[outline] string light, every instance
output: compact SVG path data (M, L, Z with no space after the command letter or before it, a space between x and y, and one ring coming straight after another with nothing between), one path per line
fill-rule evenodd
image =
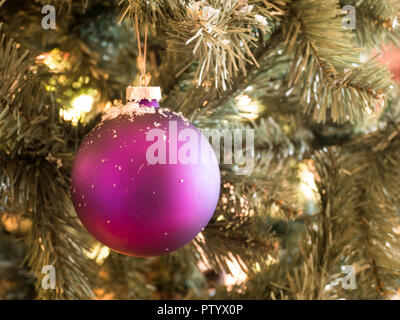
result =
M103 111L104 112L111 108L112 104L111 100L110 102L109 100L105 105Z
M247 95L242 94L237 97L236 98L236 105L240 112L240 116L246 119L250 120L254 120L258 118L260 113L263 109L261 105L258 103L254 101Z
M91 111L93 104L94 100L92 96L84 94L77 97L72 101L72 105L74 109L75 110L80 113L89 112Z
M397 17L395 17L392 24L392 28L395 29L399 26L399 23Z
M242 265L243 267L244 263L240 263L237 259L232 253L229 253L228 257L225 261L230 273L223 272L222 277L223 275L223 282L226 287L228 291L231 291L235 285L238 285L244 282L248 279L247 274L247 270L243 270ZM203 272L205 272L211 269L211 265L208 260L206 255L202 248L195 242L194 244L201 258L198 264L199 269ZM205 243L204 235L201 232L197 237L197 241Z
M51 70L55 72L60 72L70 68L70 64L68 61L68 59L70 55L69 53L60 51L60 50L56 48L52 50L41 54L36 57L36 62L38 63L42 63L48 67Z
M28 232L31 228L32 224L32 220L28 218L25 218L20 215L5 214L1 217L1 221L6 231L13 233L17 232L24 233Z
M299 176L300 180L300 190L301 192L307 200L316 200L316 194L318 191L318 189L315 183L315 179L314 175L308 168L305 164L300 164Z
M95 260L97 264L101 265L104 261L109 255L110 254L110 250L108 247L104 246L99 243L96 243L91 249L91 251L86 251L85 254L89 259Z
M71 121L75 125L84 118L85 114L91 111L94 103L94 97L97 93L97 91L92 89L85 89L86 93L75 97L69 104L72 106L60 109L59 113L62 118L67 121ZM70 54L66 52L63 52L56 48L52 50L41 54L36 57L36 62L44 65L55 73L56 73L71 69L71 63L69 60ZM55 91L57 83L62 83L67 84L65 76L57 76L50 79L45 88L49 91ZM82 85L88 83L90 79L82 76L76 81L71 84L72 88L77 89L82 88Z
M244 271L238 260L230 253L229 255L229 259L226 259L226 263L229 269L230 273L226 274L224 278L224 284L227 288L228 292L232 290L234 285L239 285L243 283L248 279L247 274L245 269Z
M81 119L83 119L86 113L91 111L91 110L93 106L94 100L93 96L85 94L83 94L79 96L74 98L71 103L72 107L73 108L66 108L60 109L60 115L64 120L68 121L72 121L73 124L77 124Z

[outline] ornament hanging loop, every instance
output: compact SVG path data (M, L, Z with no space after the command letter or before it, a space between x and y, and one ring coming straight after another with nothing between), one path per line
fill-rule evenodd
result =
M142 87L143 87L143 74L141 73L139 77L139 86Z
M146 75L146 69L147 49L147 40L148 30L147 19L146 17L145 26L144 48L144 51L142 55L139 26L137 10L135 10L135 22L136 36L138 44L139 57L140 79L140 86L148 86L148 83ZM144 81L144 85L143 84L143 79Z

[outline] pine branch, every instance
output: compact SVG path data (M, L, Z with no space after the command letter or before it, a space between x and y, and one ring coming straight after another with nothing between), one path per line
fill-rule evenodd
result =
M164 21L167 9L174 10L179 10L180 3L177 1L153 0L154 1L136 0L120 0L117 6L121 7L121 11L119 15L119 23L125 22L131 25L131 26L135 26L135 14L137 14L138 22L139 26L143 31L147 22L148 27L155 31L156 23L160 21Z
M0 52L1 62L0 77L3 84L0 93L1 114L0 119L0 136L2 157L0 180L4 187L0 194L1 202L6 210L29 215L32 220L32 228L26 240L31 245L26 260L37 280L36 287L39 291L39 297L48 296L69 298L88 297L92 295L87 279L93 269L84 253L90 242L78 232L81 227L77 222L77 218L71 203L69 193L69 172L73 155L67 144L72 140L67 139L58 115L58 108L45 90L42 82L33 71L27 53L21 54L19 46L2 33L0 43ZM57 289L46 291L41 288L42 268L46 265L53 265L57 273Z
M286 36L285 43L287 47L287 52L293 56L293 64L288 76L288 85L297 89L301 102L305 107L305 111L313 114L313 118L319 122L324 122L328 119L341 123L349 121L355 122L363 118L369 113L373 112L380 106L384 105L385 95L388 91L391 83L389 74L384 68L370 62L364 65L359 63L359 51L352 42L353 36L341 25L341 17L338 12L336 0L322 1L300 0L292 3L291 10L291 19L285 31Z
M196 84L192 69L177 79L177 83L173 89L167 93L168 95L163 102L163 105L184 113L187 118L200 124L210 118L216 123L222 117L228 117L236 122L240 122L244 120L238 116L238 111L235 105L234 99L251 85L256 88L259 87L259 92L263 93L268 92L261 84L275 80L276 74L284 69L282 58L286 59L278 54L281 34L277 30L271 37L267 43L259 47L255 57L260 63L260 69L253 65L249 65L247 71L247 77L243 74L233 79L233 82L230 88L222 92L217 89L212 87L208 88L197 88L192 84ZM281 86L277 82L275 86Z
M321 210L316 219L309 219L307 235L303 241L300 258L292 265L284 265L288 272L281 280L269 283L281 291L277 292L273 290L263 291L264 297L275 297L282 296L299 299L333 299L344 297L354 299L361 298L389 298L397 291L400 266L398 231L395 226L400 222L396 208L399 199L398 184L399 161L397 161L399 128L390 126L386 129L366 136L345 145L341 151L331 149L325 153L319 153L315 158L317 177L317 183L321 198ZM357 289L343 291L340 268L346 265L355 267L357 274L356 281ZM254 285L258 286L260 280L256 279ZM371 287L375 287L376 291L370 291ZM263 272L260 279L265 279Z
M366 266L359 276L361 283L356 294L364 296L368 295L373 298L388 298L396 292L398 285L397 280L400 274L400 257L399 253L400 245L397 227L400 221L396 207L399 203L400 195L398 190L399 180L398 172L400 164L398 160L399 138L399 126L395 124L374 133L367 135L347 144L344 149L351 154L345 164L345 170L351 173L351 181L354 185L352 192L358 197L357 203L355 221L358 228L357 248L354 259L359 266ZM365 289L375 287L376 290L371 292Z
M151 285L146 277L149 272L150 266L152 259L135 258L126 256L113 252L110 253L110 254L102 265L98 275L97 288L94 293L104 292L102 294L111 295L111 299L145 299L152 298L155 290L154 286Z
M267 2L255 1L248 5L238 1L223 3L211 0L202 4L193 2L186 7L174 12L165 22L166 34L170 39L171 49L186 53L186 65L196 64L195 80L198 86L221 88L225 90L230 86L232 79L240 73L247 74L247 64L259 66L251 47L257 46L264 33L269 34L271 30L267 21L272 21L276 15L283 14L283 10L276 6L272 6ZM262 5L261 10L258 9L258 5ZM187 55L191 51L191 55Z
M337 292L327 292L326 286L337 278L338 266L347 252L346 242L351 234L349 230L345 231L337 226L346 221L335 209L342 204L350 204L349 197L340 197L337 187L342 183L337 164L339 160L333 152L325 154L318 154L315 159L317 170L320 175L321 182L330 189L320 189L321 201L321 210L316 217L307 217L305 227L301 234L302 241L299 245L299 250L292 256L284 255L280 257L279 262L272 265L263 265L261 271L253 276L246 284L247 289L238 287L232 297L238 298L255 299L318 299L337 298Z
M194 240L195 248L207 264L211 265L217 271L230 272L227 262L233 258L241 262L244 271L251 272L256 263L262 264L266 261L277 255L280 240L272 230L273 221L294 219L301 215L301 209L294 204L296 200L296 192L293 186L289 182L294 172L286 162L290 157L287 150L292 148L294 156L298 151L276 123L271 118L266 122L262 121L259 125L253 125L256 133L255 157L256 161L254 171L248 176L239 176L228 166L222 166L222 193L220 202L211 221L201 235ZM246 243L245 248L242 243Z
M398 19L400 16L400 3L396 0L381 1L367 0L358 1L354 0L341 0L340 3L341 7L348 5L353 5L356 11L356 39L358 44L362 47L381 47L382 43L390 41L398 44L400 37L400 29L398 26Z
M5 230L0 222L0 300L33 299L35 295L34 288L34 280L26 266L22 266L21 262L27 248L17 239L17 235L10 234Z

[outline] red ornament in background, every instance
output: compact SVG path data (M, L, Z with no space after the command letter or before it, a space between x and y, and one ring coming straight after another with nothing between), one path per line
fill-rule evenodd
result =
M387 64L389 69L393 75L393 79L399 82L400 78L400 48L397 47L393 44L389 44L391 45L386 45L382 46L378 59L384 63Z

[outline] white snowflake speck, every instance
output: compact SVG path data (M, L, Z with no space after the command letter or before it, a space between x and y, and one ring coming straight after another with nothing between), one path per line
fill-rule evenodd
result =
M118 104L120 105L113 106L109 109L105 113L102 118L102 121L114 119L121 115L127 115L131 117L138 116L149 113L155 113L156 111L154 107L151 107L140 105L136 102L131 101L124 105Z

